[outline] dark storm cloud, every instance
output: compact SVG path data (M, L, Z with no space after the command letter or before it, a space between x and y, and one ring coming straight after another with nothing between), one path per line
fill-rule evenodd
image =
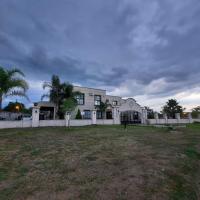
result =
M27 1L23 0L18 1L14 0L1 0L0 5L0 64L9 67L13 65L17 66L23 70L31 80L44 80L49 79L52 74L59 74L63 80L82 84L86 86L103 87L108 87L117 88L126 83L130 91L129 95L151 94L160 95L167 95L175 93L188 88L199 86L200 66L200 2L197 0L179 0L175 1L169 0L154 0L150 1L146 0L118 0L102 1L84 0L86 1L62 0L58 1L48 0L37 1L31 0ZM162 80L163 84L159 89L159 80ZM152 87L158 81L157 90Z

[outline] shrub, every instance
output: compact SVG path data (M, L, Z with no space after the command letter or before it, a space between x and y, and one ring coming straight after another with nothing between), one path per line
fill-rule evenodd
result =
M79 108L78 110L75 118L78 119L82 119L81 113Z

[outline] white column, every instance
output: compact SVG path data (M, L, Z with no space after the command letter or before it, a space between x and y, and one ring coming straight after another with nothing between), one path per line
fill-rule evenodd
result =
M96 110L92 110L92 125L96 125Z
M120 114L119 107L113 107L112 111L113 119L113 124L120 124Z
M168 122L168 117L166 113L165 114L164 112L163 117L165 120L166 125Z
M158 113L156 111L154 114L154 119L156 120L156 124L158 124L158 118L159 120Z
M142 124L146 124L147 122L147 110L146 109L142 109L141 118L141 122Z
M189 113L188 114L189 123L192 123L193 122L192 115L193 114Z
M154 118L157 119L158 119L158 113L156 111L154 114Z
M66 112L65 117L66 123L66 127L70 127L70 119L71 115L70 112Z
M175 116L176 120L177 118L177 123L180 123L180 113L176 113Z
M32 127L39 127L39 117L40 111L39 107L33 107L32 112Z
M53 118L55 121L56 117L56 107L54 105L54 114Z

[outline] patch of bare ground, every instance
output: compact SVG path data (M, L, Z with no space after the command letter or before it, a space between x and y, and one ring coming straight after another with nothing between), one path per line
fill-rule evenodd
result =
M119 126L104 126L73 128L69 129L61 128L16 129L4 130L0 130L0 199L39 200L72 200L76 199L91 200L123 200L127 199L142 200L163 200L167 199L182 200L195 200L200 199L199 191L200 185L200 173L199 169L200 161L200 126L196 125L181 129L181 128L172 133L168 129L162 128L143 127L131 126L126 130Z

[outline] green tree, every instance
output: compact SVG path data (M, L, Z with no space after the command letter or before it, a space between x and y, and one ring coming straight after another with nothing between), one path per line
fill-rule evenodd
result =
M146 106L145 108L147 111L147 118L150 119L154 119L154 113L153 109L150 108Z
M56 110L58 110L60 99L61 101L61 85L59 77L57 75L53 75L51 79L51 82L44 82L43 85L43 89L49 88L47 89L49 89L48 93L42 95L41 100L43 100L45 98L49 98L50 102L53 102L55 104L56 108Z
M96 105L95 108L96 109L101 112L102 112L103 118L105 118L105 113L107 109L110 104L109 104L107 100L104 104L104 102L100 102L100 105Z
M60 79L57 75L53 75L51 79L51 82L44 82L43 86L43 90L44 89L48 88L49 89L48 93L44 94L41 98L42 100L45 98L49 98L50 102L52 102L55 104L56 108L56 112L60 119L64 118L65 113L62 105L67 106L67 104L72 105L72 102L76 102L75 97L80 92L74 92L73 89L73 85L69 83L61 83Z
M82 119L81 113L79 108L78 110L75 118L78 119Z
M7 70L2 67L0 67L0 111L2 108L2 103L3 99L9 96L19 96L28 98L26 94L26 93L28 89L28 83L22 78L25 76L23 72L18 69L15 69Z
M192 109L192 116L193 118L197 118L200 113L200 106L198 106Z
M19 112L27 114L31 114L31 108L27 109L23 103L17 102L9 102L7 106L5 106L3 110L5 111L12 112Z
M163 113L165 113L169 116L167 117L174 118L175 118L175 114L178 113L183 114L184 109L183 107L179 105L178 101L175 99L170 99L165 103L167 104L163 107L162 112Z
M70 112L70 113L76 108L77 104L76 100L73 98L68 98L64 100L62 106L61 104L61 108L63 112L63 113Z
M15 102L9 102L7 106L5 106L3 110L5 111L12 112L20 112L25 109L25 107L23 103Z

